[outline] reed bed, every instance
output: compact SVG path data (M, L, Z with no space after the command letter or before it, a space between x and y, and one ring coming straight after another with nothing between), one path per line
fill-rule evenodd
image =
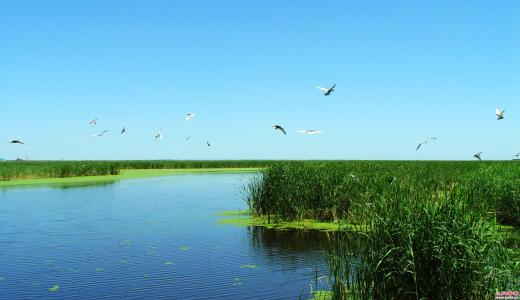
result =
M351 162L278 162L266 168L246 186L248 204L253 215L266 217L271 222L317 219L321 221L344 222L355 226L359 229L338 235L335 246L328 253L332 299L490 299L497 290L517 289L520 284L518 270L520 266L513 253L518 253L518 243L507 242L502 231L503 225L520 226L520 164L516 162L457 162L355 161Z
M252 167L257 168L264 167L270 163L269 161L257 160L197 160L189 161L185 160L181 161L167 160L130 160L126 161L4 161L0 162L0 180L6 180L32 178L44 178L67 177L84 176L107 175L118 175L122 169L173 169L206 168L237 168Z

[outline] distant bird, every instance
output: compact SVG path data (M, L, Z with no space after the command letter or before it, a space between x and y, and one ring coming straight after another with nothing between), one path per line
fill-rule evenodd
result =
M323 134L324 132L317 130L299 130L297 131L296 132L307 134L310 135Z
M498 107L496 110L497 121L498 120L504 119L504 116L505 110L500 110Z
M518 153L513 156L517 157L520 157L520 153Z
M155 136L155 140L159 140L163 139L162 130L161 128L156 134Z
M121 131L120 133L121 135L125 133L126 131L126 127L124 126Z
M278 125L274 125L272 126L275 130L279 130L285 135L286 135L286 131L285 130L282 126Z
M94 119L90 121L89 120L89 124L93 126L97 124L97 120L99 119L96 118Z
M104 134L108 132L108 130L105 130L100 133L95 134L92 136L96 137L100 137L104 135Z
M12 140L8 140L9 143L16 144L25 144L23 141L16 139Z
M481 154L484 152L481 152L474 154L473 157L477 158L480 162L481 158Z
M207 145L208 147L213 146L208 142L210 141L207 141Z
M329 96L333 91L334 93L334 90L336 86L336 84L333 84L332 86L328 88L317 86L317 90L318 89L323 92L324 96Z
M419 148L424 144L427 144L429 140L435 140L438 138L434 137L430 137L432 138L429 138L425 140L418 144L417 149L416 147L416 151L420 149Z
M189 136L185 138L185 141L187 141L192 137L190 136Z
M186 116L185 121L187 122L191 120L195 115L196 114L190 113L186 114Z

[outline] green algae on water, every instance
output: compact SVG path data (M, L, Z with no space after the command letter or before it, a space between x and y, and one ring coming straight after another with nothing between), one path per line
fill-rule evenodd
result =
M48 291L53 292L58 291L60 287L59 285L54 285L53 287L49 288L48 287Z
M171 261L167 261L163 264L167 265L171 265L174 263Z
M245 264L247 265L241 265L240 268L245 268L254 269L258 267L255 265L249 264Z
M191 248L188 246L181 246L179 249L183 251L187 251Z

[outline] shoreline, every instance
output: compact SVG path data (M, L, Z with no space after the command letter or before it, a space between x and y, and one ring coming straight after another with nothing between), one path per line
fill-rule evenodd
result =
M128 179L132 179L164 176L175 175L198 174L213 174L250 173L259 171L261 168L189 168L185 169L123 169L119 175L106 175L84 176L44 178L29 178L0 181L0 188L4 187L21 186L31 186L42 185L83 183L113 181Z

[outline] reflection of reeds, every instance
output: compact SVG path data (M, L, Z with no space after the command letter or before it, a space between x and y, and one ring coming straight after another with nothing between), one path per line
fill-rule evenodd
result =
M520 165L514 162L280 162L262 170L262 174L249 183L248 205L255 216L267 216L275 222L309 219L346 222L358 227L356 231L337 238L335 245L328 252L331 288L334 299L489 299L496 289L506 290L517 287L510 251L506 247L497 223L520 226Z

